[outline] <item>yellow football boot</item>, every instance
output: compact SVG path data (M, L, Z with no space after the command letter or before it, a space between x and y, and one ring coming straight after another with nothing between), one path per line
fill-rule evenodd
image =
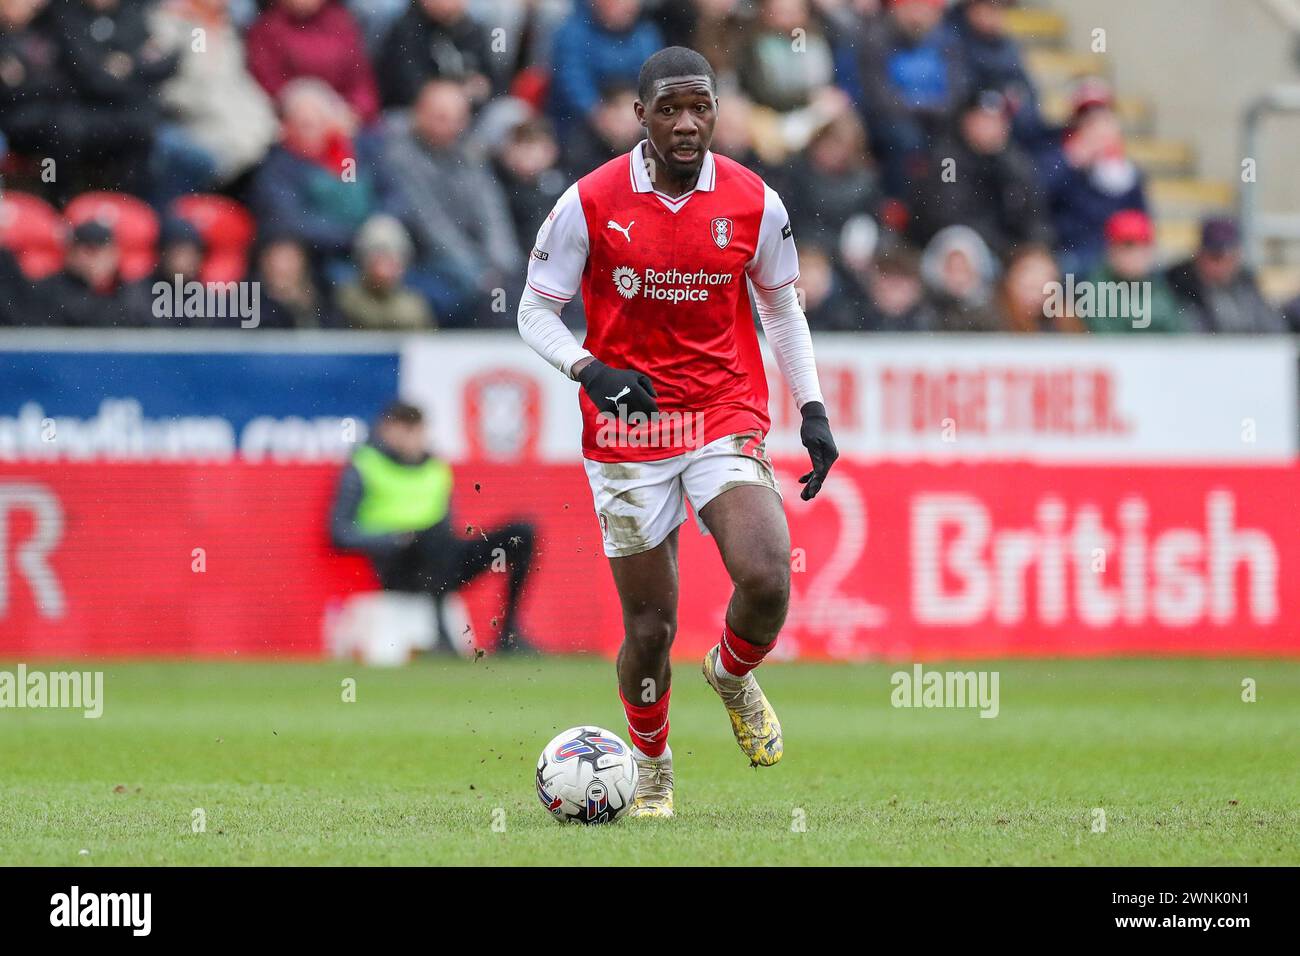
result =
M722 699L738 744L753 766L773 766L783 757L783 741L780 721L752 673L746 675L732 686L719 680L716 674L716 664L720 649L716 644L705 656L702 667L705 678Z
M666 748L664 754L658 758L633 755L638 769L638 780L633 800L628 812L628 817L638 817L666 819L674 817L673 793L674 781L671 750Z

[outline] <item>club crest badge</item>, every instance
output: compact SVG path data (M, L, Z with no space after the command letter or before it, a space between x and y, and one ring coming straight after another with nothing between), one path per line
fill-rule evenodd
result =
M727 218L714 218L711 223L711 231L713 239L720 249L725 249L730 242L733 234L733 224L731 219Z

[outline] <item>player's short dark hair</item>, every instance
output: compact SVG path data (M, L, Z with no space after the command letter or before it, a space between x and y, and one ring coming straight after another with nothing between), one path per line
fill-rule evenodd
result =
M716 89L716 74L706 58L695 50L680 46L672 46L663 49L650 56L641 67L637 83L638 100L648 107L653 96L653 86L655 82L666 77L702 75L707 76Z
M418 425L424 421L423 413L417 406L401 401L394 401L384 408L379 417L380 422L391 422L408 425Z

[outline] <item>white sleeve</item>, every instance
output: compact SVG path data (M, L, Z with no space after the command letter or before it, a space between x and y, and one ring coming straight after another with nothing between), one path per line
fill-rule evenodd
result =
M576 295L588 255L589 247L586 219L582 207L576 182L565 191L539 229L529 259L527 283L533 290L560 303L566 303Z
M746 270L753 284L761 290L770 291L792 283L799 277L798 259L786 209L778 194L770 187L765 185L764 210L754 257L747 265Z
M564 304L527 286L522 291L518 313L518 327L525 342L550 364L571 379L574 363L592 354L578 343L574 335L564 324L559 316Z
M529 259L527 283L521 295L517 320L521 335L529 346L554 367L567 376L572 377L572 365L591 354L582 347L559 317L563 307L577 293L588 254L588 232L576 182L566 190L539 229Z
M793 284L786 284L777 289L766 290L754 283L756 307L767 341L773 352L779 369L800 409L810 401L824 402L818 379L810 332L805 315L799 305L797 291Z

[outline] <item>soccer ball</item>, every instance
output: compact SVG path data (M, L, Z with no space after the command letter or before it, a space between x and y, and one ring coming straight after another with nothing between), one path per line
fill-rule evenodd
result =
M580 726L563 731L548 743L539 757L536 774L537 793L543 805L557 821L590 824L612 823L629 807L636 789L638 772L631 750L617 735L598 727Z

